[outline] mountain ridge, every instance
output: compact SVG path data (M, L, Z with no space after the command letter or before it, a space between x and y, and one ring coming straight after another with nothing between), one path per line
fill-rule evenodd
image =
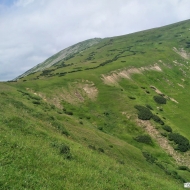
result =
M55 64L61 60L67 59L67 58L72 56L77 53L78 53L95 44L96 44L101 41L101 38L91 38L93 39L86 40L73 45L66 48L53 55L41 63L38 64L32 68L28 70L14 79L12 80L16 80L23 77L33 73L36 72L41 71L45 69L50 67Z

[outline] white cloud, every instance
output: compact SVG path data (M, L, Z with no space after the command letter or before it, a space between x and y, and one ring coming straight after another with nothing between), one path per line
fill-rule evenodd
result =
M81 1L73 0L12 0L12 2L7 5L0 3L0 80L10 80L39 63L60 50L83 40L96 37L102 37L116 36L150 28L164 25L180 21L189 18L190 14L189 10L190 4L190 0L156 0L152 1L148 0L140 1L142 0L98 0L79 0Z
M19 8L19 6L24 7L25 7L34 2L34 0L19 0L15 2L14 5L18 6Z

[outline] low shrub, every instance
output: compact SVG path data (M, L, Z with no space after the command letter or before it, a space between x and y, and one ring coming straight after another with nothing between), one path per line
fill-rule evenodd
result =
M89 148L93 150L96 150L96 147L93 145L88 145Z
M118 160L118 162L119 164L124 165L126 163L122 160Z
M149 153L147 152L142 152L143 155L149 163L157 165L160 169L161 169L168 175L172 176L174 178L179 180L184 183L186 180L182 177L174 170L169 170L167 166L166 168L161 162L160 163L158 159Z
M155 163L157 159L157 158L150 154L151 153L146 152L142 152L143 156L147 159L145 160L151 163Z
M138 118L142 120L150 120L153 115L151 111L149 111L151 110L146 107L138 105L135 106L135 107L138 111Z
M163 170L165 170L165 167L161 164L163 163L158 162L154 163L160 168Z
M60 114L64 113L60 110L57 110L58 115L59 114Z
M165 98L162 96L156 95L158 96L155 96L153 97L154 101L158 103L159 104L166 104L166 98Z
M38 101L42 99L42 98L36 95L28 94L29 98L33 99Z
M152 144L152 140L150 136L148 135L141 135L134 138L137 142L148 144Z
M54 121L55 119L55 117L51 115L49 118L49 120ZM51 124L53 124L53 126L57 125L57 123L55 122Z
M60 154L63 154L66 159L71 159L72 157L70 150L70 147L68 145L62 144L60 147Z
M162 128L166 131L168 132L172 132L172 128L170 126L166 125L165 124Z
M190 145L180 144L179 144L177 148L177 150L180 150L178 151L184 152L188 151L190 147L188 146Z
M51 109L55 109L55 105L52 104L51 107Z
M149 94L150 94L150 91L146 90L146 93Z
M61 129L61 133L67 136L68 137L70 135L69 132L65 129Z
M49 118L52 120L51 125L57 129L62 133L60 134L63 134L67 136L69 136L69 133L65 128L63 124L55 120L56 119L52 116Z
M170 134L169 135L169 140L173 141L177 144L187 144L188 145L189 144L189 140L185 137L177 133L172 133Z
M104 153L104 149L102 148L98 148L98 151Z
M103 113L105 116L109 116L110 115L109 112L105 112Z
M33 104L40 105L42 103L39 101L32 101Z
M171 141L174 141L178 146L177 145L177 150L181 151L182 152L187 152L185 151L189 150L190 146L189 144L189 140L185 137L177 133L171 133L168 135L168 139Z
M136 98L132 96L128 96L130 99L135 100Z
M65 111L65 114L69 115L73 115L73 112L71 111Z
M99 130L103 131L103 127L99 126L101 127L98 127Z
M164 125L164 123L160 118L160 117L156 115L152 115L152 119L156 122L162 125Z
M149 105L147 103L146 107L151 110L153 110L153 108Z
M179 166L178 169L181 170L185 170L189 171L189 168L186 166Z
M168 136L167 133L161 133L162 136L167 137Z

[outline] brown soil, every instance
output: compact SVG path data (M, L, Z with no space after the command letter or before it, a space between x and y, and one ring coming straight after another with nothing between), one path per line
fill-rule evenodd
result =
M175 47L173 47L173 50L178 54L185 59L190 59L190 54L189 54L182 48L178 49Z
M112 71L110 74L106 75L102 75L102 79L105 84L110 85L118 85L118 81L122 78L129 79L131 79L131 75L134 74L141 74L145 71L148 70L152 70L156 71L161 72L162 70L156 62L154 65L146 66L148 67L133 68L120 70Z

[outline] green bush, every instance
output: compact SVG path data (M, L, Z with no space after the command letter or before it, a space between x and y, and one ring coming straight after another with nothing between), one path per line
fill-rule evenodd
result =
M161 133L162 136L167 137L168 136L167 133Z
M151 110L153 110L153 108L149 105L147 103L146 107Z
M128 96L130 99L135 100L136 98L132 96Z
M157 159L157 158L150 154L151 153L146 152L142 152L143 156L147 159L145 160L151 163L155 163Z
M71 111L65 111L65 114L69 115L73 115L73 112Z
M172 128L169 126L166 125L162 127L165 131L170 132L172 132Z
M147 144L152 144L152 140L150 136L148 135L141 135L134 138L137 142L139 142Z
M51 107L51 109L55 109L55 105L52 104Z
M177 150L182 151L180 152L185 152L189 150L189 145L181 144L179 144L177 148Z
M52 116L49 118L53 121L51 121L51 125L56 128L62 133L60 134L63 134L67 136L69 136L69 132L65 129L64 125L60 122L55 120L56 119Z
M189 171L189 168L186 166L179 166L178 169L181 170L185 170Z
M152 119L156 122L162 125L164 125L164 123L160 118L160 117L156 115L152 115Z
M177 133L173 133L169 134L169 140L171 140L175 142L177 144L187 144L188 145L189 144L189 140L185 137Z
M60 147L60 154L63 154L66 159L71 159L72 157L71 153L70 152L70 147L68 145L62 144Z
M61 133L67 136L68 137L70 135L68 131L67 130L63 128L62 130L61 128Z
M29 94L29 96L30 98L38 101L42 99L42 98L36 95L33 95Z
M172 176L174 178L179 180L184 183L186 180L182 177L174 170L169 170L167 166L166 168L161 162L160 163L158 159L149 153L147 152L142 152L143 156L147 159L145 160L148 161L148 162L156 165L161 169L168 175Z
M151 110L146 107L138 105L135 106L135 107L138 111L138 118L142 120L150 120L153 115L151 111L149 111Z
M182 152L187 152L185 151L189 150L190 146L189 144L189 140L185 137L177 133L171 133L168 135L168 139L171 141L174 141L178 146L177 145L177 150L181 151Z
M33 104L40 105L41 103L42 102L36 101L32 101Z
M104 149L102 148L98 148L98 151L104 153Z
M59 114L62 114L63 112L59 110L57 110L58 115Z
M158 96L155 96L153 97L156 103L157 102L159 104L166 104L166 99L164 97L160 96L156 95Z
M96 147L93 145L88 145L89 148L93 150L96 150Z
M146 89L146 93L149 94L151 92L147 90Z

